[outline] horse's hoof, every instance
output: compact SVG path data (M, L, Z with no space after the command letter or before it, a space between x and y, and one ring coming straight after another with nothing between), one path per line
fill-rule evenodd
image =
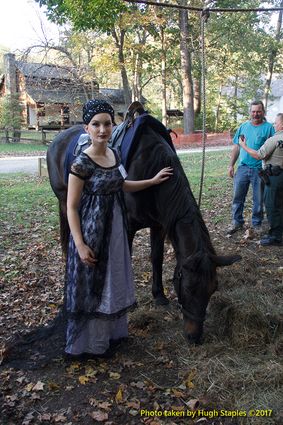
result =
M185 336L187 339L189 345L192 345L199 346L203 344L202 338L199 336L195 337L190 335L185 335Z
M164 296L157 296L159 297L155 298L155 305L158 306L165 306L169 304L169 300Z

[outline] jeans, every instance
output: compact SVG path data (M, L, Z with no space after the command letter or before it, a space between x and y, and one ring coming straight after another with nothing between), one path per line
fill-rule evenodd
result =
M232 214L233 222L236 226L237 224L241 225L244 224L244 220L243 215L244 205L250 184L252 187L253 194L252 198L253 202L252 211L252 226L260 226L263 218L263 189L261 180L258 174L259 169L255 168L251 168L245 165L240 165L238 168L234 178L234 194L232 204Z

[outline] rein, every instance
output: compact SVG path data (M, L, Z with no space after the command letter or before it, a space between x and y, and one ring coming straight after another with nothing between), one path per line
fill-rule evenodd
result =
M177 275L178 285L177 283L178 292L177 290L178 296L178 303L180 304L182 313L187 319L192 320L196 322L203 323L205 319L205 314L201 316L199 315L195 315L187 311L183 306L182 287L181 283L182 277L182 272L183 271L179 270Z

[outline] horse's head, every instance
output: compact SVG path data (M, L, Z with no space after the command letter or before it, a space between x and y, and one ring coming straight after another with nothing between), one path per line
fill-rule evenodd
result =
M211 296L216 290L218 285L217 274L217 266L223 266L230 265L242 258L238 255L234 256L218 256L204 252L198 252L188 257L180 266L176 268L174 279L174 283L180 305L182 306L182 310L184 321L184 332L189 341L196 344L200 343L203 331L203 324L205 319L206 309Z

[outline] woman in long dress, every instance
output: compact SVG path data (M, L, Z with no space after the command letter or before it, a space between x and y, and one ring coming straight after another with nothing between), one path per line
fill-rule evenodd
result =
M91 140L91 145L75 159L71 167L68 184L67 213L71 233L69 244L66 273L66 308L68 317L66 351L70 356L87 355L106 356L113 343L128 336L127 312L136 306L130 254L127 237L125 211L122 191L138 191L163 182L169 178L172 173L172 168L164 168L152 179L137 181L126 180L127 174L120 161L118 152L108 147L108 142L111 136L114 119L114 110L106 101L92 100L83 105L83 118L85 129Z

